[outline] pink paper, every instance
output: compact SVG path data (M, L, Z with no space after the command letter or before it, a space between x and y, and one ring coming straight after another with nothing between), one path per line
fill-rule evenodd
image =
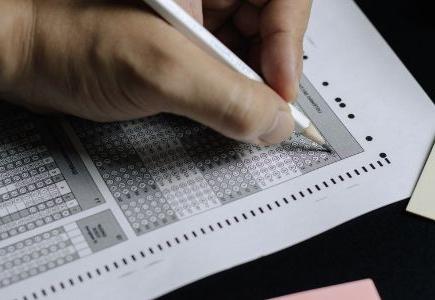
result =
M285 296L274 298L269 300L381 300L381 299L373 282L370 278L362 280L326 287L297 293Z

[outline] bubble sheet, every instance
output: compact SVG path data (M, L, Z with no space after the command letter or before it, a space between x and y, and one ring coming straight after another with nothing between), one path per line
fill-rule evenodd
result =
M219 200L224 203L247 196L261 189L242 161L236 150L237 143L226 138L203 126L193 122L189 122L184 120L185 126L176 127L179 139L196 166L202 173L204 178Z
M39 130L40 126L39 121L31 117L29 113L19 109L1 105L3 116L0 122L1 131L0 136L0 240L4 240L10 237L79 212L81 208L53 157L41 136Z
M184 149L180 141L175 138L175 133L162 116L146 119L142 121L135 121L123 123L122 127L136 151L142 160L147 169L174 211L179 218L187 217L191 215L219 205L218 200L198 169Z
M266 188L277 183L282 182L300 175L301 173L292 159L293 151L289 151L286 147L282 145L278 146L264 147L243 144L238 147L238 152L242 159L243 163L262 188Z
M39 234L6 247L0 248L0 288L1 288L27 278L57 267L69 262L76 260L80 257L78 252L63 227L59 227L50 231Z
M124 123L125 133L120 123L104 124L100 124L83 121L75 121L73 123L78 135L83 142L90 156L108 187L131 225L137 234L143 233L177 220L177 217L174 211L169 205L161 190L151 175L147 166L145 167L144 163L136 152L129 139L128 135L133 134ZM132 136L131 139L142 139L145 133L138 131L136 137Z
M115 245L127 239L121 228L111 212L107 210L71 223L52 229L17 242L0 248L0 288L4 287L17 282L74 261Z
M137 120L117 123L99 124L76 119L72 119L72 125L88 152L112 194L119 204L131 226L140 234L176 221L242 198L320 167L339 159L338 155L324 151L321 147L299 135L278 145L263 147L240 143L229 139L204 126L184 118L166 115L160 115Z

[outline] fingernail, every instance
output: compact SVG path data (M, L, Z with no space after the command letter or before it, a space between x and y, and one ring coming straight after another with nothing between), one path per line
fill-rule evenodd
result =
M289 111L279 111L275 119L273 124L269 130L264 134L259 137L260 143L268 145L275 144L280 142L291 136L294 128L294 122L292 117Z

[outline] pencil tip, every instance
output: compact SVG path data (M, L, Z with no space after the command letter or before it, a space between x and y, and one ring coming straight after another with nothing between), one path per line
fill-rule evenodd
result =
M326 144L323 144L321 145L324 150L329 153L332 153L333 151L333 150L329 145L325 143Z
M310 124L302 133L305 137L312 141L321 146L326 145L326 141L325 140L313 124Z

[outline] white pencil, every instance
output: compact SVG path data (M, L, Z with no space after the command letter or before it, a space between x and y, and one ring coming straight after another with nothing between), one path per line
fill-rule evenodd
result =
M263 82L262 78L205 28L187 13L185 10L172 0L142 0L152 8L163 18L181 33L203 50L242 74L253 80ZM289 104L295 122L296 132L300 133L309 139L328 150L330 150L323 137L311 122L304 114L291 104Z

